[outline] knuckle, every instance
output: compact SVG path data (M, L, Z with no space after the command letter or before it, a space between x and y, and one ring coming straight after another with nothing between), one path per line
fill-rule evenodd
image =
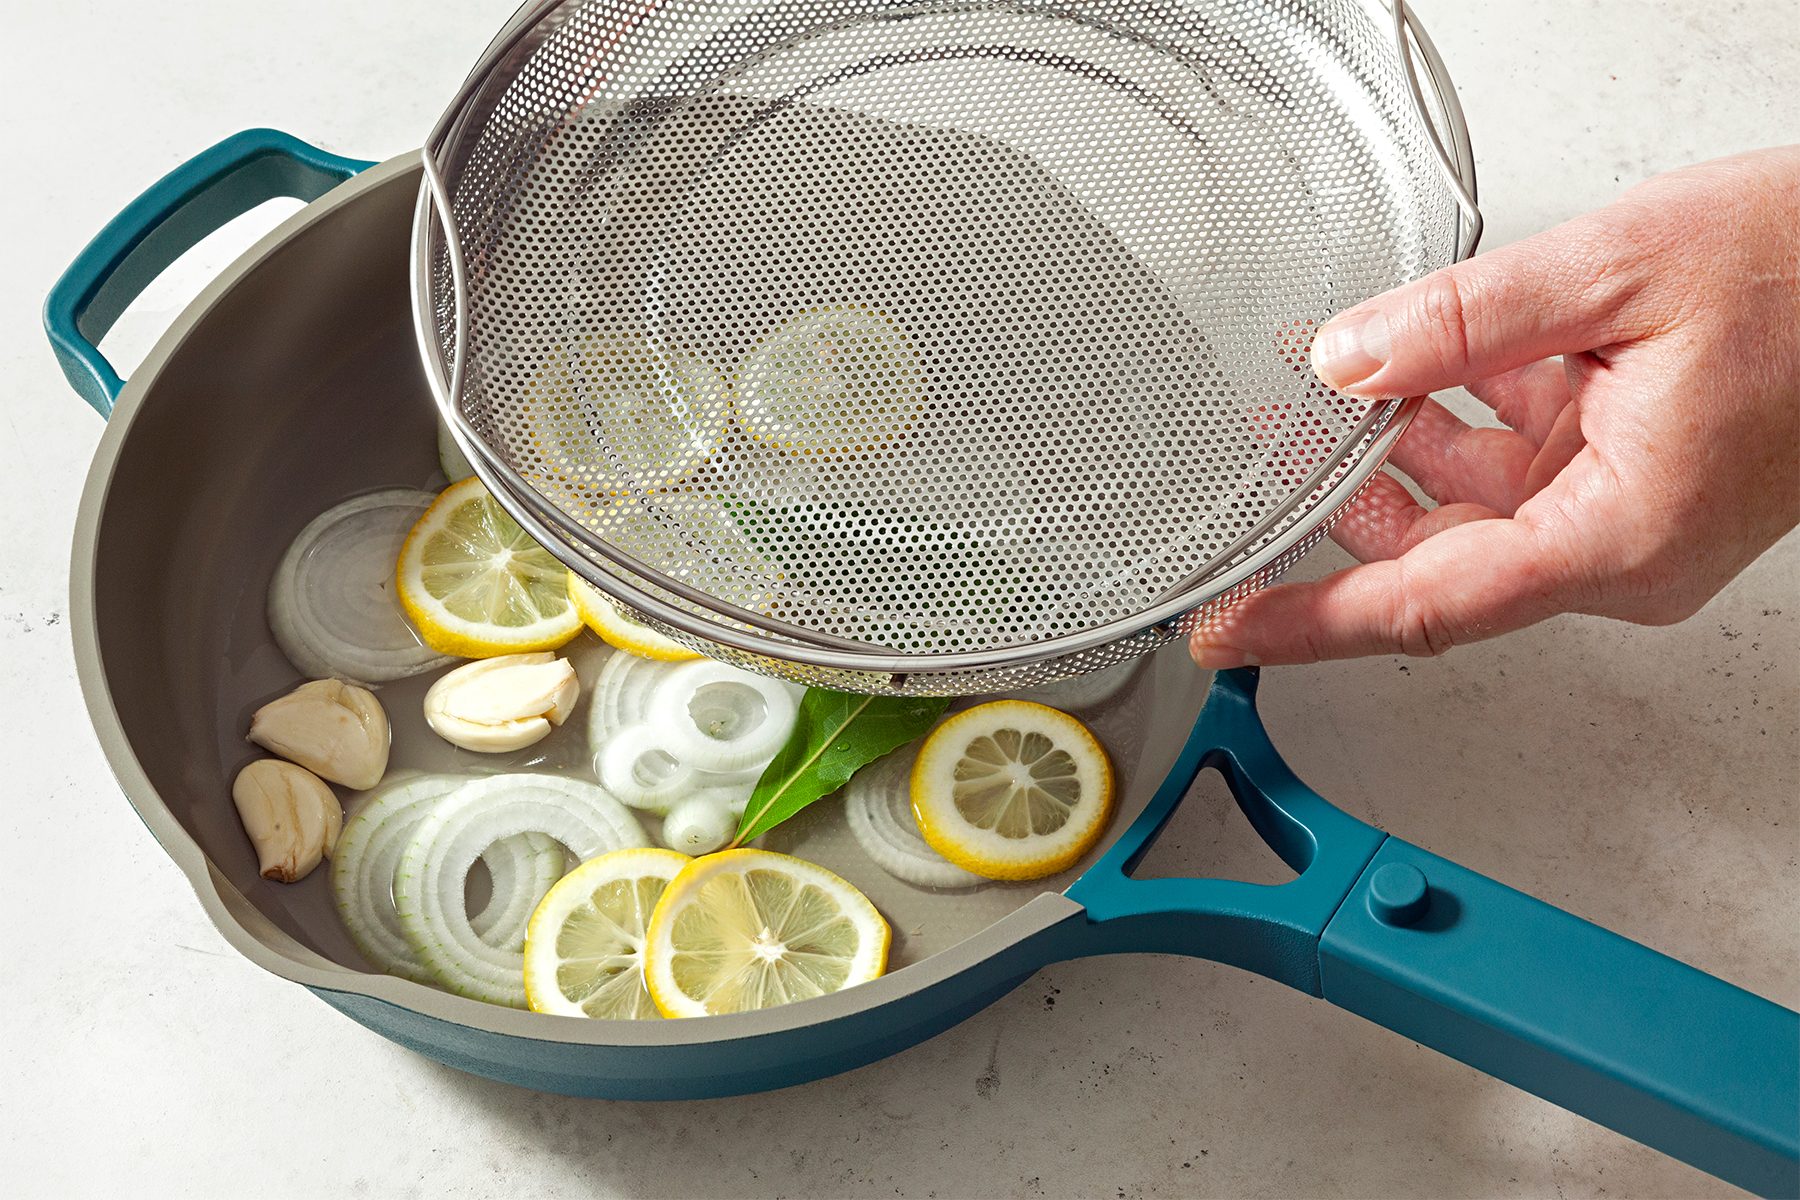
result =
M1470 339L1467 323L1470 315L1470 303L1465 284L1454 270L1436 272L1422 281L1414 293L1409 320L1439 369L1453 369L1469 359Z
M1457 645L1457 636L1433 605L1410 600L1402 606L1398 615L1393 637L1400 650L1410 657L1437 657Z
M1389 642L1410 657L1436 657L1453 648L1462 639L1454 625L1446 619L1443 607L1436 597L1421 591L1405 573L1403 567L1400 581L1399 596L1388 635Z
M1558 609L1584 612L1648 626L1673 625L1691 617L1711 599L1712 591L1700 582L1708 577L1709 553L1673 532L1675 523L1658 519L1654 507L1621 512L1606 504L1591 504L1584 512L1547 512L1550 552L1543 569L1556 585L1553 598Z
M1314 628L1306 628L1299 633L1291 649L1293 664L1310 664L1322 662L1333 656L1331 649Z
M1617 205L1592 216L1576 242L1575 252L1565 260L1570 277L1563 282L1573 290L1575 298L1586 307L1609 307L1624 296L1636 282L1639 267L1645 260L1650 235L1637 215Z
M1710 600L1714 590L1704 587L1704 564L1692 564L1702 568L1699 577L1668 562L1658 561L1628 564L1606 583L1607 598L1613 605L1628 610L1627 619L1642 625L1661 626L1677 624L1695 615Z

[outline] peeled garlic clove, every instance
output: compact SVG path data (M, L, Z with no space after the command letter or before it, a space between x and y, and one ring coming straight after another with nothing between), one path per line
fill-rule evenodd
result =
M263 758L241 769L233 784L232 795L243 826L257 852L261 876L290 884L306 877L333 848L342 824L342 808L330 787L316 775L295 763Z
M322 848L323 858L330 859L334 856L335 849L342 831L343 815L341 804L337 803L333 793L333 803L324 807L324 824Z
M335 679L310 681L255 712L247 739L327 779L361 791L375 786L386 770L390 744L389 721L382 707L370 691Z
M449 672L432 685L424 700L424 715L431 728L450 743L476 752L497 753L524 748L537 742L568 717L579 697L579 682L571 663L545 651L479 660Z
M579 684L571 664L544 651L485 660L460 669L466 673L458 683L455 714L465 720L487 725L543 717L559 725L578 695ZM479 678L480 686L470 686Z
M527 747L546 737L552 727L547 720L540 718L491 725L464 721L442 711L434 712L429 706L426 710L427 724L443 739L460 748L482 753L502 753Z

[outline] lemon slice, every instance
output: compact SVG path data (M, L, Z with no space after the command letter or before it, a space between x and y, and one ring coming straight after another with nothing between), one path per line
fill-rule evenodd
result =
M524 944L524 982L528 1007L535 1012L608 1019L655 1019L661 1016L644 983L642 954L651 915L669 883L691 860L672 850L641 848L614 851L587 861L559 881L542 899L531 919Z
M650 995L665 1017L688 1017L756 1010L831 993L878 977L884 972L891 936L889 926L865 896L838 876L814 864L768 851L739 848L692 860L668 887L652 918L645 955L645 976Z
M755 439L792 453L806 455L846 453L870 449L891 441L917 420L924 407L924 375L916 351L896 324L880 313L854 305L805 311L773 331L747 355L739 370L735 402L739 424Z
M585 625L604 641L618 649L642 658L670 662L693 660L703 656L626 613L611 600L570 571L567 576L567 591L571 602Z
M1114 809L1114 778L1109 756L1090 730L1075 717L1030 701L1002 700L975 706L944 721L922 744L910 776L914 816L927 843L950 862L987 878L1018 880L1045 877L1072 866L1102 835Z
M729 412L729 386L716 369L685 353L660 347L637 335L591 336L550 355L522 386L522 409L529 421L531 445L543 459L543 472L593 497L620 497L668 489L695 472L713 456L723 439Z
M400 602L424 642L439 653L478 658L559 648L579 633L583 623L568 596L565 567L526 535L475 477L447 487L413 527L402 548L395 571Z

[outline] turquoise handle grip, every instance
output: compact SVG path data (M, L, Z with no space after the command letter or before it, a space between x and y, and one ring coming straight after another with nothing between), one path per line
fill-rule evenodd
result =
M333 155L274 129L249 129L227 138L185 162L138 196L92 239L53 286L45 302L43 323L69 384L103 417L109 416L124 382L97 345L128 305L175 259L216 229L267 200L285 196L311 201L374 163Z
M1800 1015L1403 841L1388 838L1323 934L1318 950L1324 999L1761 1195L1800 1195Z
M1325 999L1739 1185L1768 1195L1800 1193L1800 1015L1376 830L1329 804L1295 777L1272 746L1255 707L1258 671L1221 672L1175 766L1137 820L1066 893L1088 910L1090 952L1149 951L1187 953L1247 968ZM1129 878L1202 769L1219 769L1257 833L1299 874L1280 886L1214 879Z

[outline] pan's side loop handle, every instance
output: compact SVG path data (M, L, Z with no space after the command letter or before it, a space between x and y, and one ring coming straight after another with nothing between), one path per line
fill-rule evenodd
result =
M1295 776L1270 743L1254 704L1259 672L1252 668L1218 673L1205 706L1172 770L1136 821L1066 893L1087 909L1099 951L1153 951L1192 954L1252 970L1314 995L1320 994L1317 940L1386 835L1330 805ZM1214 878L1134 878L1130 876L1184 798L1201 769L1218 769L1256 832L1298 875L1280 886Z
M235 134L187 160L138 196L92 239L52 287L43 310L47 335L71 386L103 417L108 417L125 382L97 346L121 314L165 268L209 234L266 200L289 195L309 202L374 163L337 156L273 129L252 129Z
M1474 253L1483 232L1484 220L1479 205L1474 160L1465 117L1444 62L1420 22L1413 16L1405 0L1391 0L1397 56L1410 94L1440 170L1459 209L1457 260L1466 259ZM1446 146L1432 115L1432 100L1428 100L1424 84L1427 79L1451 144Z

